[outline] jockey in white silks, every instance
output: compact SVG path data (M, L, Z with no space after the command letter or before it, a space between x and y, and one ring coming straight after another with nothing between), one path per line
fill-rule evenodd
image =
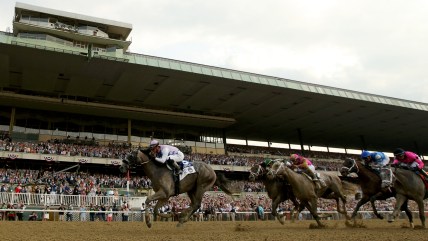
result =
M153 139L150 143L150 149L152 153L155 158L155 160L161 163L167 163L171 165L177 170L178 174L182 173L181 169L178 163L183 161L184 158L184 154L176 147L169 145L160 145L158 141Z

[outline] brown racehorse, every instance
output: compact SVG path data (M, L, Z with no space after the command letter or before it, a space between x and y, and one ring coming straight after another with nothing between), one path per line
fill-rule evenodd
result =
M351 173L357 174L358 178L357 178L362 190L362 197L357 204L353 212L351 217L355 223L355 218L361 206L370 201L372 208L374 213L378 218L383 219L382 215L378 213L374 202L377 200L385 200L388 198L395 196L395 188L381 189L381 179L379 175L378 175L360 162L350 158L346 158L342 166L340 171L343 176L347 176ZM407 201L401 206L401 210L405 212L409 219L410 225L413 228L413 220L411 211L408 208Z
M172 172L163 164L158 163L150 154L150 149L144 150L137 150L128 155L125 160L122 161L121 171L126 172L129 168L140 164L144 172L152 182L152 186L155 193L147 198L145 202L146 206L148 207L152 201L157 201L154 210L154 219L156 219L160 207L167 202L170 197L176 195L174 178ZM186 193L190 199L190 206L181 213L179 219L178 228L188 221L191 215L200 208L203 194L211 188L214 184L219 186L221 190L230 195L232 194L229 188L229 184L225 178L221 176L217 176L215 171L207 163L196 161L192 162L196 172L186 175L179 183L179 193ZM146 209L145 215L147 227L148 225L149 229L152 225L149 214L149 208Z
M307 208L316 221L319 227L324 227L320 220L317 210L317 201L319 197L336 200L338 212L346 216L346 220L350 219L346 212L346 197L343 190L342 183L338 176L322 173L321 177L327 185L318 191L315 188L315 183L307 177L294 171L282 162L276 162L268 173L268 178L272 178L276 176L285 178L290 184L294 194L300 202L298 213L300 212L305 208ZM339 199L342 200L343 206L341 210Z
M424 202L423 201L427 196L425 185L420 177L412 171L400 168L394 168L393 175L393 185L396 191L396 202L393 213L390 216L388 221L393 222L397 217L400 212L401 205L407 204L407 200L412 200L416 202L418 206L419 212L419 217L421 221L422 227L425 228Z
M272 200L272 215L277 218L280 223L284 224L283 219L279 216L277 212L277 208L280 203L285 201L289 199L292 201L295 206L291 215L293 218L293 213L295 208L299 206L298 202L292 191L290 184L283 180L275 180L277 179L272 180L268 179L266 174L268 172L265 166L261 164L256 164L251 167L250 172L249 180L254 181L257 179L262 181L265 186L268 195Z

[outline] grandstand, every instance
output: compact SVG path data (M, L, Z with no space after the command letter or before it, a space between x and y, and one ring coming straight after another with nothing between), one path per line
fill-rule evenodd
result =
M132 24L88 16L16 2L13 24L13 32L0 32L0 129L1 133L0 168L39 170L55 172L80 163L83 172L110 175L120 175L117 168L123 157L132 147L146 147L152 137L158 139L163 143L171 143L187 149L190 159L200 159L210 162L215 170L223 171L233 179L242 180L247 178L249 166L268 157L282 157L293 152L301 152L318 160L327 171L336 171L335 167L330 167L332 160L339 161L345 154L311 151L312 147L355 149L370 149L390 152L398 146L412 150L423 156L428 155L428 127L426 123L428 116L428 104L317 85L286 79L128 52ZM265 149L248 145L249 140L268 143ZM241 146L227 143L228 139L245 140L247 145ZM279 144L285 144L289 148L275 148ZM292 148L291 144L298 144L299 149Z

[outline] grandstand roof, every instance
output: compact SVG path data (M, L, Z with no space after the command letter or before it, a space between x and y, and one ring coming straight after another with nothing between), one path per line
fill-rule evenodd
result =
M78 54L57 52L30 45L21 46L13 42L0 44L0 72L2 76L0 101L1 105L5 105L58 110L62 111L148 120L225 128L227 138L233 138L288 143L299 143L301 139L306 145L354 148L364 148L391 151L398 146L418 151L424 154L428 153L428 108L427 104L379 96L278 78L148 56L134 55L124 56L129 62L118 61L114 59L104 59L96 56L88 61L87 57ZM46 97L33 97L36 93Z
M428 104L301 82L275 77L138 54L116 52L104 52L76 47L61 47L46 40L28 39L21 38L15 34L0 33L0 106L12 106L114 117L219 128L224 129L228 138L322 146L391 151L397 147L413 150L421 154L428 154ZM74 17L91 22L103 22L111 27L124 30L123 36L128 36L132 26L127 24L23 4L17 4L16 11L23 9L66 17ZM54 29L49 31L60 36L65 33ZM21 27L26 27L24 22Z

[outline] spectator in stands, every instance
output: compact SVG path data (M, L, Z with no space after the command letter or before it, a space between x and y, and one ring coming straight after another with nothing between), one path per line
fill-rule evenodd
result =
M405 151L401 148L397 148L393 153L394 153L395 158L392 164L392 165L396 165L405 166L411 170L415 171L418 175L419 173L423 174L427 179L428 177L427 173L423 170L424 164L420 158L417 154L409 151Z
M45 206L44 210L43 211L43 217L42 221L49 221L50 215L48 214L50 214L48 210L49 210L49 206Z
M86 208L84 204L82 204L79 209L80 213L80 221L85 221L87 220L86 215Z
M155 158L155 160L161 163L165 163L165 162L173 166L180 175L182 172L180 167L178 163L183 161L184 157L184 154L176 147L169 145L160 145L158 141L156 140L152 140L149 146L151 150L151 152Z

